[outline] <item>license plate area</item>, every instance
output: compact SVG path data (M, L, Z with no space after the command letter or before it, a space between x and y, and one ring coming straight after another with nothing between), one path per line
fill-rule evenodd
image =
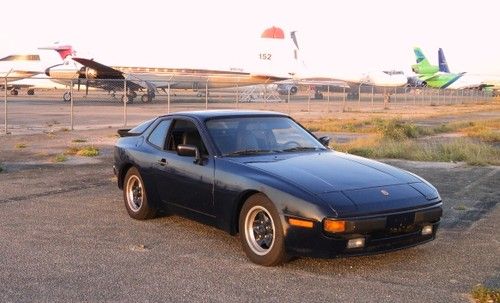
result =
M413 224L415 219L415 212L410 212L412 213L408 213L393 215L388 216L386 222L386 228L391 229L398 229L407 227Z

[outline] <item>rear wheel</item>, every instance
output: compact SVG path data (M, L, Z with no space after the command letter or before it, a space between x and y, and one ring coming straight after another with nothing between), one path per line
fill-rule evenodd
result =
M284 238L282 225L277 211L272 202L264 194L256 194L248 198L242 208L239 218L239 225L240 239L242 243L243 249L250 260L257 264L265 266L273 266L278 265L286 261L287 257L285 252L284 243Z
M63 101L65 102L69 102L71 99L71 93L69 92L65 92L63 95Z
M141 220L153 218L156 216L156 209L152 208L148 201L144 183L142 178L139 172L136 167L131 167L127 172L124 181L123 194L125 206L129 215L135 219Z

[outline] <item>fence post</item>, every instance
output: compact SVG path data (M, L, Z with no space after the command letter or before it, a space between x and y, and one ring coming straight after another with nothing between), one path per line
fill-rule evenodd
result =
M287 94L287 110L289 115L291 114L290 111L290 89L286 90L288 91Z
M170 96L170 83L166 84L168 85L167 90L167 113L170 113L170 101L171 103Z
M239 86L240 85L236 84L236 108L239 109Z
M127 103L128 99L127 94L127 84L126 75L124 78L124 85L123 100L124 104L123 115L123 125L126 126L127 124Z
M5 130L5 134L8 134L8 124L7 119L8 115L7 102L7 88L8 90L7 83L7 76L5 76L4 81L4 121L5 125L4 126Z
M330 85L328 85L327 88L327 112L331 112L330 107Z
M358 89L358 110L360 109L361 95L361 85L363 84L359 84Z
M208 78L205 86L205 109L207 110L208 108Z
M310 112L310 108L311 92L311 88L309 85L308 98L308 102L307 111L308 113Z
M374 109L374 87L372 84L371 89L371 101L372 113Z
M73 132L74 128L74 114L73 91L73 80L71 80L70 85L70 128Z
M343 101L342 112L345 112L345 108L346 96L346 88L347 87L343 86Z

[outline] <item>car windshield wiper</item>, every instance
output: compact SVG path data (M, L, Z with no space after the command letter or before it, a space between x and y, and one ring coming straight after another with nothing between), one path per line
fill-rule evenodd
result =
M300 151L321 150L320 148L316 147L310 147L300 146L298 147L294 147L282 150L284 151L282 152L291 152Z
M266 153L270 153L279 152L281 151L274 150L250 149L246 150L241 150L225 154L224 156L231 156L248 155L252 155Z

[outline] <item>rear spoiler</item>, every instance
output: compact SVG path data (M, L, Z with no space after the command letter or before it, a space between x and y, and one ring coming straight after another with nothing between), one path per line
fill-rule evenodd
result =
M128 132L132 129L118 129L118 131L117 132L120 137L124 137L137 136L141 134L137 133L132 133Z

